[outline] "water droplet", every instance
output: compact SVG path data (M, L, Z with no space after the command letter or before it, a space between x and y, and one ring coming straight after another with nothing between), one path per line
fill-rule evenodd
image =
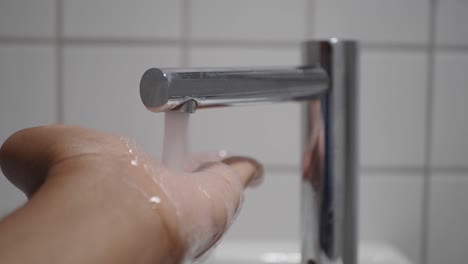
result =
M153 196L149 198L149 202L151 203L155 203L159 204L161 201L161 199L160 198L156 196Z
M198 185L198 189L209 199L211 199L211 196L210 195L203 187L199 186Z
M218 156L221 158L225 158L227 155L227 151L225 150L221 150L218 152Z

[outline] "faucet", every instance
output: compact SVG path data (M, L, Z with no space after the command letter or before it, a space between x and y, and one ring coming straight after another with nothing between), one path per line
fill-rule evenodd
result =
M189 68L149 69L143 74L140 84L140 95L144 105L152 112L177 111L193 113L198 109L231 106L265 102L297 101L303 105L302 136L302 148L301 231L302 238L301 253L301 264L357 264L357 186L356 182L357 164L357 42L345 41L334 38L326 41L308 41L303 43L303 65L295 68Z

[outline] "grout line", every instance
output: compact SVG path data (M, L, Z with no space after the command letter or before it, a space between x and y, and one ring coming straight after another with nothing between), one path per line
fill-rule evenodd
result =
M289 165L283 164L264 164L264 168L267 173L269 172L282 173L298 173L300 169L299 168L298 166Z
M362 45L361 43L361 48L369 50L374 50L379 51L383 50L390 51L426 51L426 53L429 49L429 46L424 44L415 44L393 43L363 43Z
M182 16L181 27L182 41L181 50L180 65L182 67L188 67L190 60L191 33L191 4L190 0L183 0L181 3L181 18Z
M422 174L426 175L428 172L429 174L438 173L442 174L449 173L466 174L468 178L468 167L452 167L434 166L430 166L426 168L425 166L421 167L387 167L381 166L371 167L361 166L359 169L360 172L369 173L376 173L381 174L385 173L406 174Z
M4 45L51 45L56 44L56 37L16 37L12 36L14 37L0 37L0 44Z
M184 29L182 35L182 39L160 38L147 39L143 38L137 39L115 38L100 38L96 39L92 38L65 38L64 41L66 45L72 45L76 46L83 45L110 46L144 46L167 45L174 45L204 47L251 47L266 48L264 47L273 48L297 47L300 43L299 41L295 42L291 41L274 41L228 40L192 40L190 36L190 29ZM187 27L191 27L188 24Z
M64 123L64 118L63 85L64 83L63 78L63 65L64 67L63 58L63 0L56 0L55 3L56 11L55 9L56 21L56 26L55 30L56 36L55 35L56 55L56 101L56 123Z
M296 48L300 45L301 41L280 41L258 40L192 40L192 45L200 47L235 47L258 48Z
M143 38L137 39L115 38L72 38L68 37L63 39L64 45L77 46L144 46L167 45L174 45L204 47L246 47L251 48L255 47L262 48L296 48L300 43L300 41L268 41L234 40L193 40L188 36L183 36L186 34L190 34L190 32L185 32L181 39L161 38L147 39Z
M434 117L433 113L434 109L434 75L435 65L434 56L436 32L437 11L436 2L438 0L430 0L429 21L429 27L427 57L427 89L425 109L426 114L425 119L426 126L425 129L425 143L424 170L422 198L421 237L420 236L421 244L420 253L421 263L427 263L429 257L428 252L429 236L428 231L429 233L430 218L429 220L430 210L431 170L432 151L433 149L432 142L433 130L432 132Z
M130 47L139 46L144 46L167 45L180 45L183 43L181 40L172 38L111 38L113 37L105 38L100 38L78 37L67 37L63 39L64 45L77 46L132 46Z
M468 167L436 167L430 169L431 178L434 177L434 174L453 174L466 174L466 176L464 175L460 175L466 177L468 176Z
M401 174L416 175L420 175L424 173L424 169L421 167L409 167L411 166L405 167L383 167L385 166L380 167L376 166L377 167L369 167L363 166L359 168L360 173L377 174L393 174L397 175Z
M286 41L282 42L278 41L268 41L234 40L193 40L189 37L185 39L183 35L181 39L160 38L150 39L143 39L145 38L137 39L113 38L101 38L97 39L91 38L64 38L64 44L72 46L131 46L129 47L139 46L174 45L178 45L192 47L227 47L266 48L297 48L301 42L297 41ZM186 32L185 34L190 34L190 32Z
M439 45L435 44L434 49L435 51L448 52L468 52L468 45Z
M421 175L425 176L429 170L432 173L438 173L442 174L447 173L466 174L466 177L468 177L468 167L445 167L441 166L435 167L429 167L427 168L423 166L420 167L416 166L405 166L407 167L399 166L392 167L390 166L360 166L358 170L362 174L366 174L385 175L392 174L392 176L408 176L410 177L415 176L419 177ZM300 170L298 166L287 164L263 164L267 171L284 172L296 172ZM464 177L464 174L459 176Z
M188 43L190 46L203 47L232 47L261 48L297 48L301 43L301 41L256 40L217 40L213 39L199 40L191 40L190 36L186 39L183 38L190 34L190 25L187 25L188 29L182 29L182 39L172 38L141 38L87 37L64 37L61 31L61 38L62 46L127 46L131 47L146 46L169 45L183 45ZM364 43L361 44L361 49L367 50L386 51L427 51L430 49L434 51L451 52L468 52L468 45L437 45L432 46L421 44L395 43ZM32 37L10 36L0 36L0 45L14 44L15 45L52 45L56 43L56 38L52 37ZM189 21L185 22L189 24Z

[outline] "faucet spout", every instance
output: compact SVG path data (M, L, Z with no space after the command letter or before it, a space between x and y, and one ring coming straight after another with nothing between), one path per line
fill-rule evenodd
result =
M251 103L310 100L324 93L328 87L328 76L325 70L319 67L309 67L305 68L241 68L217 69L200 68L188 69L159 69L153 68L148 70L143 74L140 84L140 96L145 106L152 112L158 112L174 110L180 110L186 112L192 112L196 109L209 107L238 105ZM186 111L188 106L190 111Z

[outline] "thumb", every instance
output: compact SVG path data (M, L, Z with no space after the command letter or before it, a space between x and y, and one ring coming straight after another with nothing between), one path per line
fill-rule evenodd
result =
M211 216L211 224L206 228L197 228L198 232L202 231L203 235L193 239L198 243L188 243L193 245L192 251L197 259L215 245L220 239L223 234L235 219L242 203L243 191L244 188L253 184L261 183L263 168L255 159L244 157L231 157L219 162L214 162L206 163L199 167L192 179L196 180L200 189L211 202L210 213L206 213L203 222L207 223L207 216ZM200 238L204 236L205 240Z
M210 180L217 179L221 179L224 177L234 177L239 181L243 188L250 187L255 187L259 185L263 180L263 166L256 160L252 158L240 156L234 156L225 159L220 162L218 161L205 162L199 166L195 173L199 173L210 178Z
M239 176L242 183L244 187L254 187L259 185L263 180L263 166L259 162L254 159L246 157L241 157L235 156L237 157L230 157L223 160L222 162L230 166L233 171Z

